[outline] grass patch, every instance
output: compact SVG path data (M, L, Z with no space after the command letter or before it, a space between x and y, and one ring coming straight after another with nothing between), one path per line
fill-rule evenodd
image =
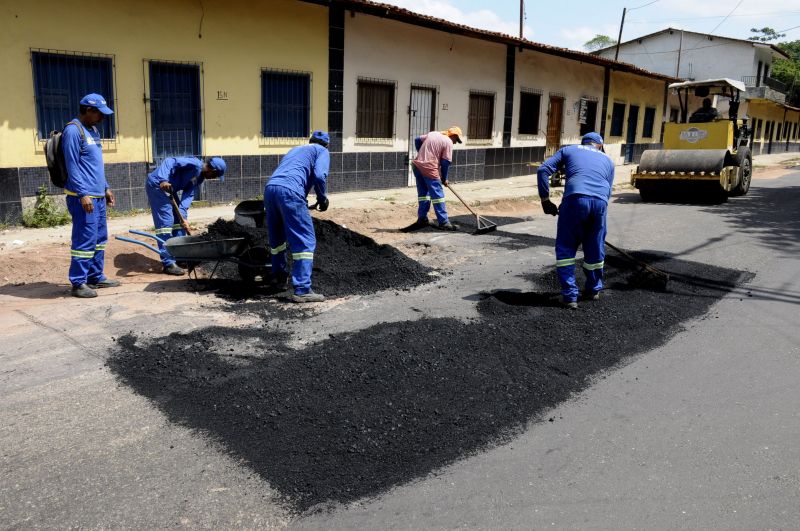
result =
M47 193L47 188L43 185L38 188L36 202L34 207L23 212L22 219L23 226L31 228L41 228L61 226L67 224L71 221L71 217L69 213L66 209L59 207Z

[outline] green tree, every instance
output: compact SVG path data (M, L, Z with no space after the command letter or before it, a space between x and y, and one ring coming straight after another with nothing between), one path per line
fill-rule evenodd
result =
M795 106L800 105L800 40L796 40L777 44L776 46L786 53L790 59L778 59L773 62L770 76L782 82L787 87L786 98L787 103Z
M606 35L596 34L593 38L583 44L584 49L589 52L593 52L601 49L616 45L617 41Z
M751 28L751 33L755 33L757 35L750 36L748 40L760 42L768 42L780 39L787 35L779 33L772 28L768 27L764 27L759 29L755 28Z

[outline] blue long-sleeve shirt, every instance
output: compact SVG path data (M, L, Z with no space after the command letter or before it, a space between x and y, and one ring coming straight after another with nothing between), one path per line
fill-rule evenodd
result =
M63 130L61 142L64 155L67 173L67 181L65 187L66 193L80 197L88 196L95 197L104 197L108 186L104 171L104 167L100 135L94 128L88 129L76 118L71 123L76 125L67 125Z
M326 183L330 165L330 155L327 149L318 144L309 144L293 148L284 156L268 182L268 186L276 185L288 188L306 197L312 188L314 189L318 200L326 198Z
M203 162L199 159L191 157L171 157L164 160L148 177L147 182L149 186L159 187L161 182L169 182L172 187L173 193L177 195L180 191L179 202L179 209L182 216L186 217L196 192L204 180L201 176Z
M607 202L610 197L614 178L615 167L612 160L603 152L589 145L571 145L558 150L553 156L544 161L537 171L538 194L542 198L549 198L549 177L559 169L563 170L565 174L565 186L564 197L576 194L599 198Z

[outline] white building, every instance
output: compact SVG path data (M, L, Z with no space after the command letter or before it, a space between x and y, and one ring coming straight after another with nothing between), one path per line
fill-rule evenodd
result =
M692 80L727 78L742 81L747 88L747 93L742 96L745 101L739 111L739 115L749 117L753 130L754 153L768 153L800 150L800 114L796 108L786 105L787 87L770 76L775 59L789 59L788 55L773 44L707 34L672 28L666 29L624 42L619 45L618 60L654 72ZM616 45L594 52L599 56L613 60L617 52ZM671 94L668 104L670 114L667 118L674 120L678 111L677 99ZM715 105L725 114L727 108L727 101L714 101ZM699 107L699 101L690 101L690 108Z

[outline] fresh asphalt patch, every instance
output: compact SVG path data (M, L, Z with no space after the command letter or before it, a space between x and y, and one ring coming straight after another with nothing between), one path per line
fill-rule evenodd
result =
M706 315L711 305L749 277L739 272L662 256L658 265L674 274L665 292L631 282L639 267L610 254L607 260L608 288L597 302L582 301L577 311L558 307L558 282L552 269L527 275L530 292L503 290L478 294L464 303L477 305L479 316L466 322L448 318L422 318L416 321L388 322L324 338L302 348L291 348L291 337L276 324L236 328L213 327L156 338L122 337L107 364L123 383L150 400L173 422L196 431L267 480L281 495L288 508L301 512L375 496L393 487L423 477L453 462L510 439L553 407L588 386L599 374L665 342L690 320ZM347 245L375 268L393 252L365 242L355 236ZM346 284L375 281L350 277L330 285L330 292L358 292L382 289ZM458 281L452 277L442 280L447 285Z

